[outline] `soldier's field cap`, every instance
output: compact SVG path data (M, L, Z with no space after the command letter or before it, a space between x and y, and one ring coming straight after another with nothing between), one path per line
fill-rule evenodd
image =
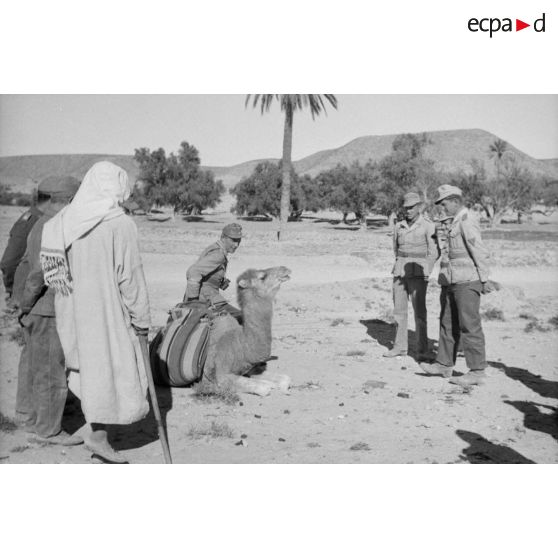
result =
M458 187L447 184L445 184L438 187L438 197L435 202L437 204L443 200L450 196L457 196L462 197L462 190Z
M225 226L222 231L222 234L232 239L241 239L243 235L242 234L242 226L237 223L232 223Z
M418 193L412 192L408 192L410 193L405 194L403 200L403 207L410 207L414 206L418 204L422 201Z
M38 186L38 192L43 194L64 196L65 197L73 197L76 193L80 185L80 181L71 176L49 176L41 181Z

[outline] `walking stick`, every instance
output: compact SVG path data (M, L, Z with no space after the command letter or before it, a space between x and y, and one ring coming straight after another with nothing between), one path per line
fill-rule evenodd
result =
M163 449L164 459L166 464L172 464L171 456L167 438L162 421L156 393L150 362L148 347L147 336L145 335L139 335L138 337L140 344L148 381L148 386L153 410L157 424L158 436L161 442Z

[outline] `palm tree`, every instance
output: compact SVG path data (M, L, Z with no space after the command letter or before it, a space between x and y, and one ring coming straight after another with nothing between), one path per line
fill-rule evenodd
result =
M501 162L504 155L507 150L508 146L507 142L501 139L497 139L489 146L490 156L496 158L495 162L497 171L497 176L500 177L500 172Z
M325 100L329 102L333 107L337 109L337 98L331 94L285 94L281 95L275 94L250 94L246 96L245 107L249 104L251 97L253 97L252 107L260 106L262 114L269 110L274 100L278 101L281 109L285 114L282 160L282 183L280 213L280 227L278 233L278 241L285 229L290 212L291 168L292 140L293 122L294 112L309 108L313 119L323 111L326 112Z

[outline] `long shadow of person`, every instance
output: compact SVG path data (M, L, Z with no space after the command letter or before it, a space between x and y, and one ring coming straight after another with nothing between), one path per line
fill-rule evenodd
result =
M374 339L381 345L389 349L392 347L395 336L395 324L379 319L371 319L367 320L360 320L360 323L366 327L368 335Z
M368 335L374 339L381 345L388 349L392 349L395 338L396 328L395 323L390 323L380 319L371 319L367 320L360 320L360 323L366 327ZM416 333L412 330L408 330L408 354L417 361L419 355L416 349ZM428 345L430 349L434 349L437 345L437 341L428 338Z
M501 370L510 378L520 382L540 396L545 397L558 399L558 382L547 380L522 368L510 367L501 362L489 361L488 364L493 367Z
M524 401L512 401L506 400L505 403L512 406L516 409L524 414L524 427L547 434L558 440L558 408L547 405ZM540 408L550 409L550 413L541 412Z
M480 435L476 433L464 430L456 430L456 434L471 446L464 449L461 457L470 463L477 464L530 464L535 463L514 450L506 446L492 443Z

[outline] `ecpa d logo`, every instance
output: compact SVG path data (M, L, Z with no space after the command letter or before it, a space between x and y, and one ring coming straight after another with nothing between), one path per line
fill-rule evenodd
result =
M491 39L493 34L499 32L507 32L520 31L529 27L532 25L516 18L515 19L515 27L513 24L513 18L471 18L468 22L468 30L472 32L488 32ZM542 16L534 21L532 27L535 32L545 32L545 12Z

